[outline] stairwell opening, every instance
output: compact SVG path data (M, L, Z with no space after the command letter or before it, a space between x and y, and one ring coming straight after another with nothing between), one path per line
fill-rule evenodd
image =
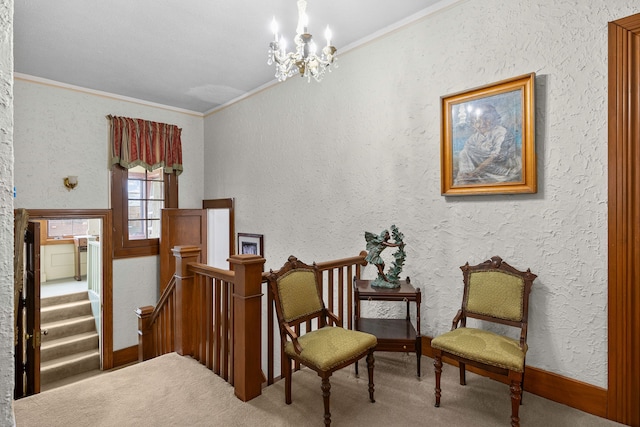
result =
M111 295L110 275L105 275L104 265L111 262L104 254L109 253L110 239L104 235L105 223L110 223L110 216L102 211L84 211L29 211L30 219L40 222L41 237L40 256L40 328L41 332L39 390L44 391L98 374L112 366L105 366L104 325L104 295ZM61 220L87 223L87 228L70 239L66 237L60 241L47 245L47 222ZM107 362L112 364L112 335L107 340L108 347ZM111 328L106 328L107 333L111 332ZM82 217L82 212L89 215ZM102 247L107 242L107 248Z

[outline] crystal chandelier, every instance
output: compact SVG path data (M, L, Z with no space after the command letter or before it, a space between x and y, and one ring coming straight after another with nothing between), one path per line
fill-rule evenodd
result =
M276 63L276 71L275 76L279 81L283 81L297 73L302 77L307 77L309 82L312 76L316 81L321 81L326 71L331 71L331 66L337 67L336 48L331 45L331 32L328 26L325 32L327 43L319 57L316 53L316 46L307 28L308 22L306 11L307 0L298 0L298 24L294 41L296 47L295 52L286 52L286 40L278 34L278 25L274 17L271 25L274 36L274 40L270 42L268 64Z

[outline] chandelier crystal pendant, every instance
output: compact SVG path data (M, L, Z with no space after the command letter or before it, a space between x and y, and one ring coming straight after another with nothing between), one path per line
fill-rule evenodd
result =
M297 73L302 77L307 77L309 82L312 77L317 81L321 81L326 71L330 72L332 66L337 68L336 48L331 45L331 31L327 25L325 33L327 43L319 57L316 53L316 47L311 34L308 33L308 18L306 14L307 0L298 0L298 24L294 40L295 46L295 52L286 52L286 40L278 34L278 25L274 16L271 27L275 39L270 42L269 49L268 65L276 64L276 71L275 76L279 81L283 81Z

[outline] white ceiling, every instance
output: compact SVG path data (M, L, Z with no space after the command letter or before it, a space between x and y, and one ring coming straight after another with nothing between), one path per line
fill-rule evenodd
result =
M14 45L15 72L26 75L203 113L274 81L274 67L266 65L268 45L272 38L270 24L274 15L291 47L297 21L296 0L43 0L15 0ZM425 15L435 8L450 4L451 0L308 0L309 31L322 41L325 26L330 25L338 55L362 42Z

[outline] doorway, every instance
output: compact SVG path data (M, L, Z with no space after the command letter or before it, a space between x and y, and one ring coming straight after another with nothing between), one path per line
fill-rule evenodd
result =
M77 290L82 290L88 301L70 305L90 306L91 320L84 319L85 323L95 322L93 328L98 334L99 361L97 365L102 371L113 368L112 292L112 222L110 210L28 210L29 219L41 223L41 240L57 240L52 225L59 227L64 224L77 223L80 229L73 231L74 237L70 239L59 238L60 242L41 245L40 251L41 269L41 298L64 298L69 294L77 295ZM40 313L51 309L42 306ZM49 332L41 326L43 335ZM52 322L61 323L55 316ZM68 308L70 312L76 309Z
M61 219L31 220L39 222L40 238L40 322L41 337L40 360L40 390L44 391L64 385L96 374L100 367L101 316L102 258L100 249L102 241L102 221L98 218Z

